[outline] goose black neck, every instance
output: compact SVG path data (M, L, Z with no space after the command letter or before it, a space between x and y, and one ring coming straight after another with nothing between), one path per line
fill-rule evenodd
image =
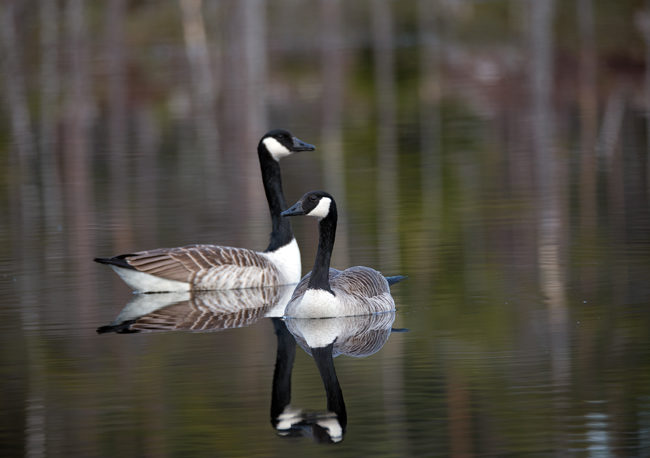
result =
M347 416L346 409L342 392L335 370L333 359L333 342L326 347L314 348L310 349L317 366L326 391L327 403L327 410L336 414L340 425L344 431L347 423Z
M319 222L319 241L317 253L315 260L314 266L311 273L309 284L309 289L321 289L332 292L329 282L329 270L331 257L334 245L337 222L337 214L336 205L332 199L328 215Z
M289 243L293 238L293 234L290 222L288 218L284 218L279 214L286 209L286 204L282 188L282 183L279 163L271 157L263 143L259 142L258 153L263 183L272 221L272 231L270 237L270 242L265 252L271 252Z
M277 344L276 361L274 370L270 413L273 426L277 426L279 417L290 403L291 399L291 375L295 357L296 343L294 337L288 330L284 321L278 318L272 318L277 339Z

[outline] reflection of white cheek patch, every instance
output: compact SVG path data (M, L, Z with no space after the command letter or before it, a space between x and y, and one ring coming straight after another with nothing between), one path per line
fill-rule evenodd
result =
M274 138L270 137L264 139L263 143L273 158L274 160L278 161L282 158L291 154L289 150Z
M331 201L331 199L327 197L323 197L315 208L308 213L309 216L313 216L319 218L323 218L327 216L329 212Z

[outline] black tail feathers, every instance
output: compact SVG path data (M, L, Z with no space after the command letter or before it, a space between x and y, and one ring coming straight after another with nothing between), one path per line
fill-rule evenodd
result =
M385 277L388 282L389 285L392 285L401 281L409 277L402 275L397 275L395 276L387 276Z

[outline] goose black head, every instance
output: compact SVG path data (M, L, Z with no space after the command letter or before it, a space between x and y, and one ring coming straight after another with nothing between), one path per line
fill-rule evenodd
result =
M333 197L325 191L313 191L307 193L290 208L281 213L282 216L291 216L304 215L311 216L322 219L328 216L331 212L335 212L335 205Z
M275 129L266 133L262 138L258 147L261 153L264 149L275 161L279 161L282 158L296 152L305 151L310 151L315 150L315 146L302 141L287 131L282 129Z

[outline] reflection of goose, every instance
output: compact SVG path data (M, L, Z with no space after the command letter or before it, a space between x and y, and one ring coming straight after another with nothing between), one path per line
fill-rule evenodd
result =
M295 152L315 150L314 146L303 142L284 130L272 130L263 136L258 145L258 153L264 187L272 220L273 227L268 247L263 253L247 249L212 245L192 245L175 248L165 248L120 255L110 258L95 258L97 262L110 265L130 287L141 292L155 292L201 290L214 290L290 284L297 283L301 272L300 253L289 222L279 215L286 205L282 189L279 163L280 159Z
M341 388L335 371L333 357L342 354L359 357L368 356L378 351L388 339L395 316L394 311L381 314L323 319L289 319L285 320L273 319L278 341L277 359L274 372L271 408L271 423L282 436L307 435L319 442L338 442L342 440L347 424L347 413ZM314 358L323 382L327 399L327 412L306 412L291 406L291 373L295 356L295 341Z
M367 357L379 351L390 337L395 316L395 312L386 312L377 314L317 319L307 319L297 318L287 319L287 328L294 336L299 345L308 353L313 349L332 345L332 356L335 357L341 354L354 357Z
M98 333L113 332L125 333L134 332L173 331L186 331L203 332L249 326L263 317L272 316L281 316L292 291L293 286L277 286L279 287L252 288L217 291L170 293L135 295L110 325L98 328Z
M295 354L295 341L283 320L273 318L278 344L276 362L274 371L271 407L271 423L281 436L287 437L302 436L312 437L316 442L341 442L347 423L347 413L340 385L336 375L332 357L332 345L323 348L313 349L312 354L317 365L325 388L327 400L327 411L321 412L305 411L290 405L291 397L291 375Z
M337 211L335 201L331 195L322 191L314 191L306 194L294 205L282 213L283 216L306 215L319 218L319 243L313 270L300 280L284 314L289 317L314 318L361 315L395 310L395 304L390 292L389 285L405 277L385 277L379 272L369 267L357 266L341 271L329 268L335 237L337 221Z

